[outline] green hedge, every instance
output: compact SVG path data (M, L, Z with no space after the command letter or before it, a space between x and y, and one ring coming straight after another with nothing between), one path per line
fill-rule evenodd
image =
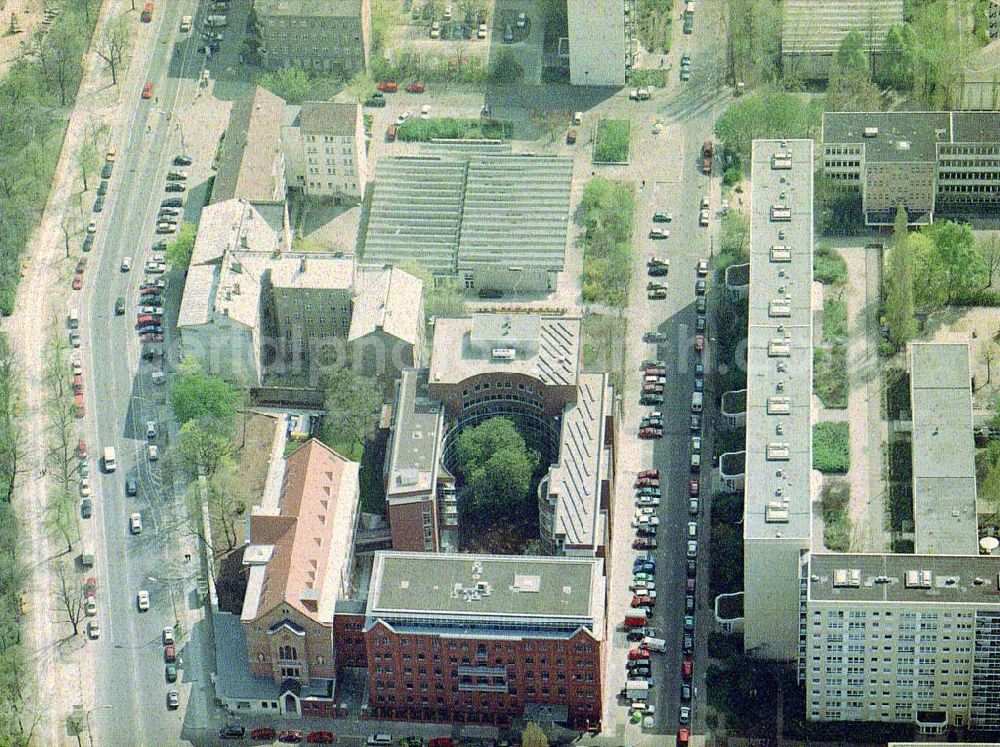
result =
M846 303L840 299L830 298L824 301L823 336L824 341L831 342L838 342L847 337L847 310Z
M814 348L814 371L813 388L814 392L820 399L825 407L833 409L846 409L848 402L848 394L847 359L846 346L842 343L835 343L829 348L818 346Z
M411 142L428 142L434 139L462 139L466 140L489 139L506 139L510 137L513 130L512 122L490 119L426 118L411 117L398 127L397 138L402 141Z
M850 496L850 484L845 480L827 480L824 484L821 495L821 507L824 524L824 543L827 549L836 552L846 552L850 550L851 523L849 514Z
M983 290L966 294L962 294L954 299L953 305L958 306L967 306L996 307L1000 306L1000 292L987 290Z
M813 467L823 473L846 473L850 467L850 433L849 422L822 422L813 425Z

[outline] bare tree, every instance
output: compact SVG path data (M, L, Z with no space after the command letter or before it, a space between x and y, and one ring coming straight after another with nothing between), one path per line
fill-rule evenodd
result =
M987 238L981 241L978 246L979 253L987 267L988 271L988 281L984 287L984 290L992 287L995 275L1000 268L1000 234L994 233Z
M27 453L24 444L24 432L19 419L21 414L20 381L19 371L14 360L14 355L8 344L0 337L0 502L10 504L18 479L26 470Z
M83 52L84 31L78 17L71 14L56 24L46 36L40 47L40 60L42 69L48 82L58 87L61 106L66 106L70 92L74 90L82 75L81 59Z
M58 582L57 599L60 609L66 613L67 620L71 624L74 637L79 634L79 627L85 615L85 607L80 578L69 566L67 562L60 560L55 562L54 568Z
M237 528L243 527L243 517L250 503L250 498L240 477L238 469L234 463L225 461L209 479L208 490L208 508L214 531L221 530L223 536L219 540L224 540L226 544L224 552L228 552L241 545L242 537Z
M126 16L122 15L109 24L96 50L97 54L107 63L111 71L113 85L117 85L117 75L131 44L130 28Z
M998 352L997 346L994 339L986 341L981 352L981 357L986 367L987 378L983 386L988 386L991 381L991 367L997 356Z
M53 470L53 474L61 491L68 494L71 490L76 464L74 452L75 446L76 417L74 400L71 388L71 372L66 363L67 347L61 336L52 336L46 352L46 361L43 379L47 394L45 407L49 420L49 439L47 461Z
M83 186L83 191L89 190L88 181L88 172L97 160L98 156L96 128L89 127L90 132L82 138L75 153L75 158L77 165L80 170Z

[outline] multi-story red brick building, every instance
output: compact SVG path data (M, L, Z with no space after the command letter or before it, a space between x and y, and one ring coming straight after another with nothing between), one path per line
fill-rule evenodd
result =
M580 728L595 727L601 720L603 671L601 650L605 632L605 585L602 559L383 552L376 553L365 618L365 633L369 679L368 709L372 718L500 724L533 711L544 710L552 719Z

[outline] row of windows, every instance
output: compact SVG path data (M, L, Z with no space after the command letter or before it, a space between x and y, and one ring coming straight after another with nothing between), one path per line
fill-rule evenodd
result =
M377 702L382 703L396 703L396 696L393 694L384 695L379 693L376 697ZM580 697L592 700L595 696L595 689L587 689L576 693L576 697ZM517 688L512 688L506 692L497 693L498 695L505 696L510 699L516 700L519 696ZM539 693L532 685L524 689L527 696L533 696ZM551 688L540 688L540 694L544 696L551 696ZM406 695L406 703L415 703L414 696ZM564 688L558 688L557 693L560 696L565 697L566 693ZM445 704L445 699L439 695L436 702L440 705ZM421 702L424 706L429 704L429 697L423 697ZM457 685L452 688L452 693L459 693Z
M535 651L546 652L551 651L562 653L568 651L568 645L564 642L553 643L524 640L518 648L514 642L501 643L494 642L491 649L495 652L499 652L505 649L509 652L514 652L517 648L521 651ZM434 637L430 638L424 637L411 640L409 636L400 636L398 640L400 647L407 648L413 644L416 648L421 645L435 649L446 648L450 650L470 651L470 644L465 641L448 640L444 645L439 638ZM573 652L584 654L592 654L594 650L594 643L578 643L573 645ZM389 646L391 642L390 638L386 636L378 636L372 638L372 645L377 646ZM483 653L487 651L487 644L479 643L476 647L477 653ZM417 658L422 659L424 654L418 653Z

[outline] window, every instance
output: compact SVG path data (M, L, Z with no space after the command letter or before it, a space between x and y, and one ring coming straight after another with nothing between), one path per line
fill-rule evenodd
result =
M279 658L283 660L298 660L297 651L295 647L288 645L279 646Z

